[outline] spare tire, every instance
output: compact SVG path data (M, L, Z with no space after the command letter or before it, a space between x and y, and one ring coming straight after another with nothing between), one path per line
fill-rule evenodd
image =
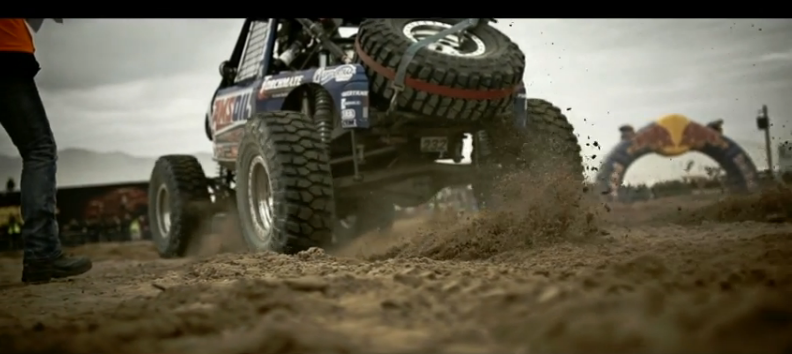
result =
M450 35L434 44L419 50L407 67L405 89L397 98L397 108L421 114L444 118L474 120L504 113L513 107L516 91L521 83L525 67L525 57L519 47L500 31L483 22L459 35ZM360 26L356 42L356 52L371 81L371 103L387 107L394 93L391 84L403 55L411 44L451 27L464 19L428 18L424 19L367 19Z

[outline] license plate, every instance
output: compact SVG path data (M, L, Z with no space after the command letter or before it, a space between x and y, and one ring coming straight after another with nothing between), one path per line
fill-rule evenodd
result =
M421 137L421 152L448 152L448 137Z

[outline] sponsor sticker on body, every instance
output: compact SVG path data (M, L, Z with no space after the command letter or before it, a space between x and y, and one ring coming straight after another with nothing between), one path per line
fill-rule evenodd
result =
M342 123L342 128L353 128L358 127L360 123L359 120L367 120L369 116L368 107L368 90L348 90L341 92L340 107Z
M336 67L330 68L319 68L315 73L312 81L319 84L323 85L332 81L339 82L346 82L352 79L356 72L356 66L347 64Z
M246 89L248 90L239 91L224 95L216 98L213 104L212 116L212 120L215 132L240 121L243 121L250 117L253 112L252 99L253 89Z
M282 93L287 94L289 89L296 87L304 83L304 75L293 76L278 78L273 78L270 76L265 77L258 91L258 99L264 99L274 97L272 92L281 91L285 91Z
M354 120L356 117L356 111L353 109L343 109L341 112L342 119L345 120Z
M368 91L358 90L350 90L342 92L341 97L352 97L356 96L361 97L368 97Z
M346 98L341 98L341 109L343 110L349 107L360 106L364 103L360 100L354 100Z

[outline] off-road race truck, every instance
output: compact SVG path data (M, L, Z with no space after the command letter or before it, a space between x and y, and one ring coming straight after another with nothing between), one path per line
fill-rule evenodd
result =
M581 152L571 125L557 107L540 99L527 99L523 81L525 54L505 35L490 25L495 19L427 19L302 18L280 19L248 18L245 22L230 58L220 65L221 80L205 118L206 135L213 143L219 174L209 179L194 156L169 155L158 158L150 178L149 209L153 239L162 257L183 257L190 239L206 229L202 224L218 212L237 215L240 232L251 249L293 253L313 247L325 247L370 231L388 229L394 220L394 205L406 207L422 204L444 187L471 185L481 206L497 201L493 187L501 174L530 167L539 159L554 157L553 165L568 164L573 175L583 181ZM471 163L462 164L464 140L472 139Z

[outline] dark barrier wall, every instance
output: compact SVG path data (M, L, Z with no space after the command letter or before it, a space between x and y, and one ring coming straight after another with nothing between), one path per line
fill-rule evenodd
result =
M148 182L59 188L57 196L58 216L61 239L64 245L71 246L91 242L116 241L127 241L140 238L145 239L151 238L148 231L147 210L148 201L147 196ZM9 227L14 219L19 220L19 192L0 194L0 249L12 247L18 249L22 245Z
M674 114L663 117L629 136L617 145L604 161L597 176L597 184L601 193L616 198L628 167L635 161L646 154L655 153L669 157L678 156L691 151L698 151L708 156L717 162L726 173L726 186L730 192L746 193L756 190L759 185L757 169L748 155L739 145L716 130L689 120L686 116Z

